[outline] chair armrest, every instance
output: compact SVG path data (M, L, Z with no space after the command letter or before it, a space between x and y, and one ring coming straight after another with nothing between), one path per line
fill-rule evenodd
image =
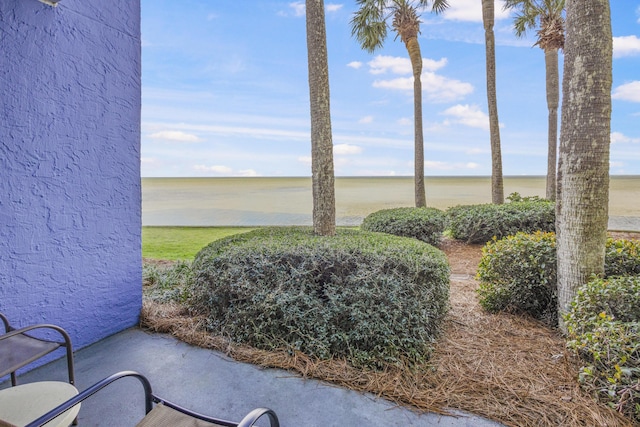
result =
M243 418L238 425L238 427L252 427L258 419L267 414L270 423L270 427L279 427L279 421L277 416L274 411L266 408L257 408L252 411Z
M0 313L0 318L2 321L4 325L5 333L10 331L11 329L11 327L7 317L2 313Z
M35 325L32 325L17 329L11 330L5 334L0 335L0 341L11 337L17 335L24 334L30 337L35 339L39 339L42 341L51 341L49 340L34 337L25 333L33 330L42 329L51 329L57 331L62 337L64 342L59 342L59 344L67 346L69 349L72 346L70 337L66 331L62 328L58 326L50 324L39 324Z
M148 413L152 408L152 402L151 398L152 394L151 385L145 376L133 371L123 371L112 375L102 380L83 391L71 399L68 400L37 419L26 425L25 427L39 427L45 424L64 412L75 406L93 395L108 385L119 379L127 377L135 377L142 383L145 393L145 408Z
M74 397L68 400L39 418L26 425L25 427L40 427L93 395L110 384L119 379L126 377L135 377L142 383L145 394L145 413L150 413L154 402L163 404L184 414L203 420L230 426L247 427L252 427L258 419L265 415L269 417L271 427L279 427L279 422L275 413L271 409L260 408L256 409L251 412L238 424L205 416L188 410L158 397L153 394L150 383L146 377L134 371L123 371L112 375L91 386Z

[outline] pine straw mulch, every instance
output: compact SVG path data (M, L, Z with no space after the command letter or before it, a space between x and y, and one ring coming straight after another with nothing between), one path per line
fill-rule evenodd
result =
M632 426L631 422L605 406L598 404L577 385L578 360L565 349L565 341L558 333L535 321L518 316L486 313L481 310L476 297L475 273L481 254L481 245L470 245L446 239L440 247L448 256L451 266L451 309L445 322L445 328L429 364L418 370L391 368L383 372L358 370L340 360L317 360L300 353L292 355L287 352L270 352L230 343L226 338L211 336L204 331L202 319L192 317L180 306L144 302L141 324L152 331L170 333L179 339L197 346L222 351L239 361L294 371L307 378L315 378L362 392L369 392L417 410L444 413L449 409L464 410L512 426ZM614 237L627 239L631 236L617 233Z

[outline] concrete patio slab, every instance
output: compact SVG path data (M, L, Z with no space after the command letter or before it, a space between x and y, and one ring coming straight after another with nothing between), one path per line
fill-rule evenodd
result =
M238 421L251 410L257 407L269 407L277 413L282 426L310 427L321 426L381 426L495 427L501 424L470 414L456 412L457 416L445 416L429 413L421 414L369 394L364 394L312 379L304 379L293 373L276 369L266 369L233 360L221 353L188 345L168 335L152 334L133 327L76 352L75 356L77 387L80 391L117 371L130 370L138 371L149 378L155 393L162 397L201 413ZM140 383L132 378L124 378L107 387L83 403L79 417L79 427L97 426L119 427L134 426L144 415L143 391ZM19 376L19 383L47 380L66 380L65 360L58 360ZM10 386L6 380L0 388Z

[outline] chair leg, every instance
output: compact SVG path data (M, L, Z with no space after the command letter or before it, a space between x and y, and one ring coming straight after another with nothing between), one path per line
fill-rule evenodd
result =
M16 386L17 384L17 379L16 374L17 373L13 372L11 374L11 380L12 386Z
M73 352L70 344L66 347L67 353L67 363L68 371L69 383L73 385L75 385L74 363L73 356Z

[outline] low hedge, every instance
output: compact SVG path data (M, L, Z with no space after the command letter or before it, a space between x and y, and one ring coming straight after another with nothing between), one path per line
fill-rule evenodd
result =
M477 278L480 283L478 291L480 305L489 312L499 312L526 313L551 325L557 323L556 264L556 245L554 233L537 232L532 234L520 233L499 240L495 239L485 245L482 250L482 255L477 272Z
M578 353L586 363L580 370L580 383L596 395L602 401L636 422L640 424L640 276L627 276L608 279L594 279L579 289L564 320L568 331L568 347Z
M437 247L445 227L445 222L446 216L445 212L435 208L418 208L404 207L398 208L381 210L372 213L365 218L361 226L362 230L386 233L399 236L415 238Z
M503 204L489 204L469 205L452 207L446 211L447 216L446 227L450 232L452 237L458 240L463 240L469 243L486 243L494 237L499 239L520 232L531 233L536 231L551 232L555 231L555 203L537 198L522 198L515 193L510 196L511 202Z
M334 237L316 237L310 228L284 227L263 229L214 241L198 253L193 264L192 307L207 316L209 332L230 337L233 341L268 350L285 349L291 352L300 351L319 358L344 358L355 366L375 368L382 368L390 364L411 364L426 361L448 308L449 269L445 254L431 246L413 239L355 230L339 230Z
M483 247L483 255L478 267L477 277L480 282L478 293L481 306L488 311L493 312L503 311L528 314L553 326L557 324L557 262L555 233L536 232L532 234L520 233L499 240L494 239ZM619 239L608 239L606 243L605 262L605 275L609 277L615 275L637 275L640 270L640 241Z

